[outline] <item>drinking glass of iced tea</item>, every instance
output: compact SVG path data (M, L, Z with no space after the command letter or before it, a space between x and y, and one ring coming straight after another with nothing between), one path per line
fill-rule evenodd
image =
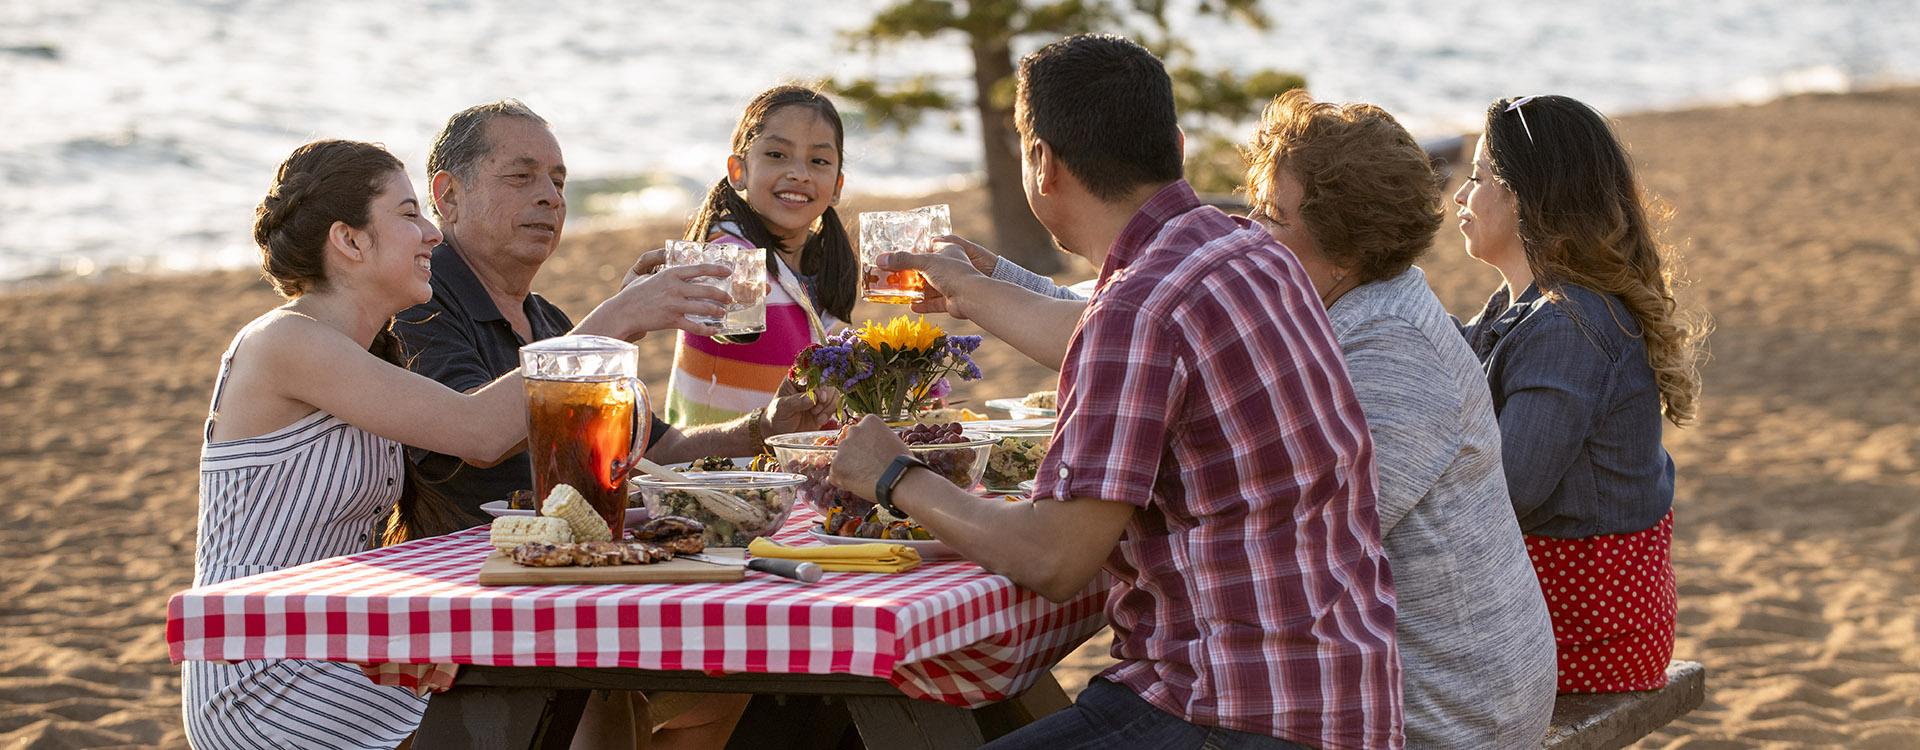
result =
M925 280L918 271L908 270L886 271L876 265L878 256L892 252L926 253L931 251L932 207L910 211L862 212L859 216L860 253L863 271L863 299L879 303L908 304L924 299ZM937 207L943 215L947 208L944 204Z
M626 482L631 469L648 446L650 405L645 387L637 375L637 347L616 338L575 335L548 339L521 347L522 373L528 397L529 447L536 497L545 499L557 484L568 484L580 492L609 525L616 539L621 537L628 498Z
M723 265L730 269L728 277L704 277L695 281L727 291L731 298L723 317L686 316L695 322L718 326L720 336L759 333L765 330L766 299L768 290L766 250L732 244L671 240L666 243L666 265L670 267L703 264Z

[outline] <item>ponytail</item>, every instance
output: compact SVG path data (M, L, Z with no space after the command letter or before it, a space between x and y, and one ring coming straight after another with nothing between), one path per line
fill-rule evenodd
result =
M820 306L833 316L843 321L850 320L853 307L859 294L859 261L848 233L835 208L829 207L823 216L819 229L809 241L807 253L803 255L803 272L815 275L819 288Z

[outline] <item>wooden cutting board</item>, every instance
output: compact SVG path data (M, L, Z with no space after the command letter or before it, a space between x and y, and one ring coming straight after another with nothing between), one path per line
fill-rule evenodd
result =
M654 564L593 567L527 567L516 564L497 551L489 554L479 572L478 581L481 585L510 585L719 582L743 581L745 571L743 567L710 563L676 557L671 560ZM707 548L705 554L735 559L744 559L745 548Z

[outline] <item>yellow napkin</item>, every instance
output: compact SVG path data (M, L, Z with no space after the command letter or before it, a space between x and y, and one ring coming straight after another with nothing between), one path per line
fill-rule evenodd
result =
M801 560L817 563L824 571L838 572L898 573L908 571L919 565L922 559L917 551L907 546L880 542L829 546L788 547L761 536L749 543L748 552L755 557Z

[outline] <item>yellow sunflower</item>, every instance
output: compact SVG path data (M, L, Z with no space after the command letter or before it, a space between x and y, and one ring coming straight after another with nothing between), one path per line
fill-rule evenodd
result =
M857 336L870 346L878 348L884 346L897 351L928 351L944 335L944 331L936 325L926 322L924 318L910 318L906 316L899 316L882 325L876 325L870 320L858 330Z

